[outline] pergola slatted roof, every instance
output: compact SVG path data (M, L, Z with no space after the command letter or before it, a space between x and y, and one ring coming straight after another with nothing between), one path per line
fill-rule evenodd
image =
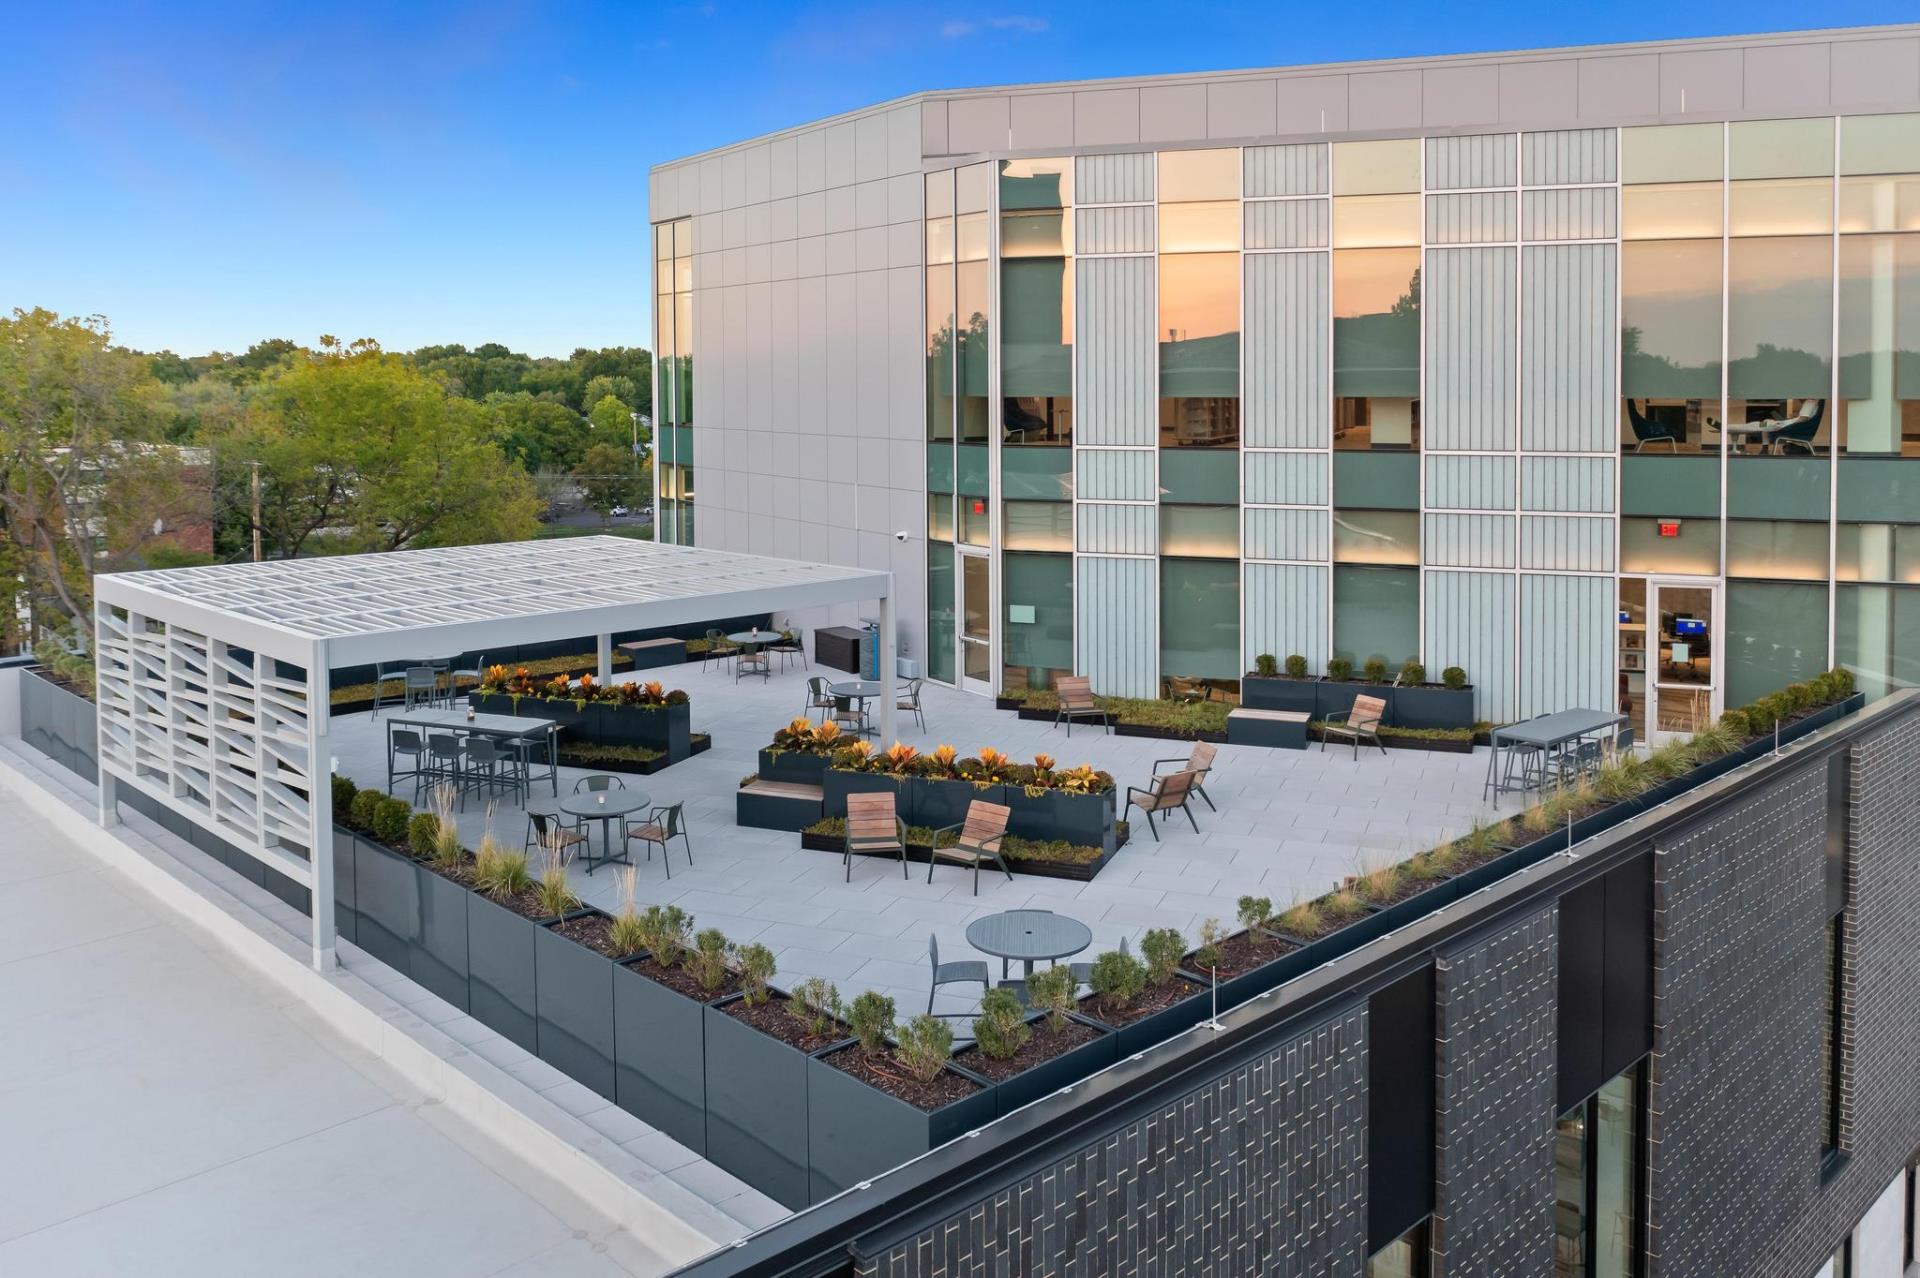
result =
M334 960L332 858L310 850L331 848L331 787L325 784L332 671L355 665L443 658L552 640L594 637L602 680L611 676L611 638L624 632L676 627L833 604L878 604L881 733L891 734L895 706L891 573L603 536L109 574L96 578L94 607L102 821L115 820L118 788L131 785L311 890L314 963L323 970Z

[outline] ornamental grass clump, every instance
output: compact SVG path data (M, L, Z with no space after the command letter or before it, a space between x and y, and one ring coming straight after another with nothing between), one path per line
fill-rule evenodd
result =
M1311 938L1319 932L1324 922L1316 902L1296 900L1277 918L1278 930L1296 937Z
M1368 862L1362 864L1361 871L1354 881L1354 887L1366 900L1376 903L1389 903L1398 893L1402 883L1402 868L1395 862Z
M1026 1021L1026 1010L1012 990L1005 988L987 990L981 999L978 1014L972 1023L975 1040L986 1055L997 1060L1005 1060L1015 1056L1031 1037L1031 1029Z
M1325 920L1338 925L1359 917L1367 912L1365 902L1352 887L1344 887L1323 898L1319 903L1320 913Z
M897 1046L894 1054L914 1079L924 1084L933 1082L942 1072L952 1053L953 1031L942 1018L924 1012L896 1028Z
M432 863L436 868L444 871L453 869L461 863L465 851L460 842L456 806L458 795L452 786L443 785L435 788L433 795L435 809L434 818L434 836L430 851ZM488 808L489 824L491 819L491 807Z
M492 832L487 831L476 854L473 876L475 886L491 899L503 901L518 897L533 886L526 855L522 851L506 849L498 843Z
M609 940L616 955L624 956L637 953L645 948L645 930L637 908L637 871L630 866L618 871L622 900L620 911L614 916L609 929Z
M580 898L572 890L568 881L567 857L565 847L557 837L544 844L541 873L535 888L537 899L542 912L551 917L562 916L580 907Z
M1068 1013L1074 1008L1076 984L1071 966L1054 966L1036 972L1027 979L1028 1004L1035 1010L1046 1014L1048 1027L1057 1033L1068 1025Z
M1598 797L1613 802L1625 801L1636 797L1648 788L1649 782L1639 761L1630 754L1621 754L1601 766L1593 777L1593 790Z

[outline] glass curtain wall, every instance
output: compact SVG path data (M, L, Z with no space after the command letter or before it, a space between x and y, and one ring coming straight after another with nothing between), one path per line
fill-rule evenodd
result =
M1635 1278L1642 1270L1641 1226L1637 1209L1644 1140L1639 1065L1605 1083L1597 1094L1561 1115L1555 1126L1554 1278Z
M686 219L654 226L656 304L655 327L654 449L660 521L656 534L662 542L693 545L693 489L691 428L693 420L692 221Z
M1419 448L1421 210L1421 142L1412 139L1334 144L1332 155L1332 218L1334 441L1338 449L1410 451Z
M925 177L926 409L928 592L926 675L932 680L955 683L956 616L955 611L955 392L956 386L955 279L955 182L953 170L931 173Z
M1232 693L1240 673L1239 634L1239 485L1242 246L1242 159L1238 148L1164 152L1158 156L1160 371L1160 653L1163 694Z

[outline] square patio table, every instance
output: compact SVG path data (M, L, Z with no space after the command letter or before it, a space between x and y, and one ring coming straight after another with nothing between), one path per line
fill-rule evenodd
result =
M1576 707L1496 729L1492 731L1487 782L1483 789L1483 796L1518 790L1523 791L1528 787L1507 785L1497 765L1503 747L1526 746L1549 752L1560 752L1568 744L1581 738L1629 722L1626 715Z
M558 721L533 717L447 710L415 710L388 719L389 741L394 727L415 727L428 730L487 736L510 742L521 755L526 771L529 793L534 780L547 779L557 798L557 738L559 727ZM541 737L545 739L547 767L542 775L536 776L532 771L530 750ZM392 793L394 776L392 749L387 750L388 773L387 791Z

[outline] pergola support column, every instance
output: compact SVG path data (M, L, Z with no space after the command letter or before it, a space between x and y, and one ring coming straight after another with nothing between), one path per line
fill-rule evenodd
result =
M597 636L597 679L603 685L611 682L613 673L612 652L612 634L602 633Z
M115 776L100 768L98 778L98 823L103 827L111 827L120 823L118 804L119 782Z
M896 641L894 611L892 596L893 577L888 573L886 592L879 599L879 632L877 636L879 673L881 693L880 741L883 748L896 740L896 722L897 700L895 680L896 670Z
M309 775L311 779L309 801L311 836L309 850L312 963L317 972L327 973L337 966L332 803L332 762L330 752L330 675L326 640L315 641L308 670Z

